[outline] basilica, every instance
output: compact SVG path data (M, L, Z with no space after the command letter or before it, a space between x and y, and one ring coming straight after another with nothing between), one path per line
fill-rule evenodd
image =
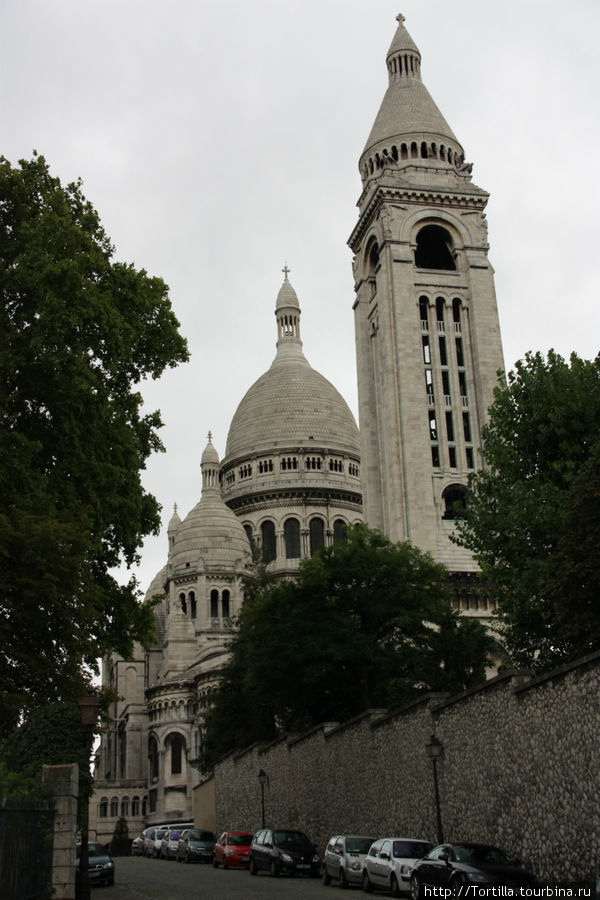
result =
M310 365L302 349L300 304L287 270L275 302L276 354L269 368L244 394L232 419L222 461L209 435L201 460L202 490L200 499L182 521L176 509L169 523L165 563L148 588L147 597L156 600L156 645L148 650L138 647L131 660L112 655L103 661L103 683L117 694L97 756L90 825L98 840L109 842L118 816L127 818L130 836L149 823L192 821L192 796L200 780L199 762L206 701L225 659L233 621L243 601L243 582L255 547L260 549L272 572L292 578L301 560L343 537L344 527L363 520L395 540L410 540L447 567L456 583L455 599L464 614L484 619L490 614L462 587L477 569L469 553L451 542L454 519L464 496L469 473L480 466L481 431L503 361L492 268L489 261L485 212L488 194L474 183L461 146L421 80L421 55L400 17L386 60L389 84L358 164L362 180L358 221L348 241L353 254L354 302L360 433L350 409L338 390Z

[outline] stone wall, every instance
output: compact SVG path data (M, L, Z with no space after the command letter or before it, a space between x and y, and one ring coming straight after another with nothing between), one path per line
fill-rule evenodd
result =
M552 881L593 881L600 866L600 656L599 652L537 679L526 673L508 673L456 697L429 695L394 714L374 709L344 724L326 723L301 736L287 737L268 745L257 745L222 760L214 771L217 828L257 830L261 825L261 795L258 772L265 771L265 823L303 829L321 849L333 833L400 834L437 840L432 765L424 747L433 733L443 744L443 754L438 764L441 814L445 840L474 840L495 843L522 860L540 879Z

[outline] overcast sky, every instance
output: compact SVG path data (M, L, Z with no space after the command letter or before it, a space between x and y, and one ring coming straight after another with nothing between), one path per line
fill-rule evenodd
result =
M491 193L488 209L490 256L494 269L507 368L531 349L592 357L599 351L598 232L599 168L600 2L594 0L399 0L16 0L3 0L0 11L0 152L14 163L38 149L64 184L81 176L86 197L92 202L116 248L116 257L165 279L192 361L142 389L149 409L160 408L166 425L161 434L168 452L150 460L143 482L162 504L165 525L176 500L183 518L200 497L199 462L209 428L222 458L232 415L246 390L270 365L276 348L274 305L286 260L301 304L304 350L309 362L336 385L357 415L351 255L346 243L357 218L356 204L361 188L357 163L387 85L386 56L400 10L422 56L422 78L473 164L473 181ZM144 589L166 559L165 531L146 542L138 575Z

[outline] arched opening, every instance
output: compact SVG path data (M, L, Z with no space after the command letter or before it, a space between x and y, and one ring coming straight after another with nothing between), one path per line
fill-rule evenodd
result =
M287 559L293 559L300 558L301 554L300 547L300 524L298 520L294 518L288 518L284 524L284 531L285 553Z
M253 530L251 524L246 524L243 526L246 533L249 543L252 548L254 547L254 543Z
M181 609L185 616L186 613L187 615L187 605L186 598L184 593L179 594L179 598Z
M183 737L180 735L176 734L171 737L170 744L171 774L175 775L182 773L182 763L183 753L185 749L185 743Z
M197 606L196 601L195 594L192 590L189 595L190 617L194 620L197 616Z
M212 589L210 596L210 617L213 619L218 619L219 613L218 604L219 598L219 594L217 589Z
M107 817L108 813L108 797L102 797L99 804L99 817L103 818Z
M117 797L112 797L110 805L110 817L118 817L119 813L119 803Z
M229 618L230 616L230 591L226 589L222 591L222 615L224 619Z
M267 520L261 524L261 538L263 562L268 563L276 558L276 546L275 527L273 521Z
M309 527L310 551L311 556L320 549L324 547L325 541L325 528L323 519L316 517L311 519Z
M132 797L131 812L132 817L138 817L140 814L140 798L137 796Z
M150 736L148 744L149 772L151 781L158 780L159 774L159 764L158 749L156 739L152 736Z
M121 803L121 815L124 819L129 817L129 797L123 797Z
M445 506L443 518L450 520L463 517L466 506L467 488L461 484L450 484L443 492L442 497Z
M346 540L346 530L347 526L345 522L340 519L335 519L333 525L333 538L334 542L342 541Z
M452 239L449 232L444 228L438 225L427 225L419 231L417 238L417 247L415 253L415 263L417 267L422 268L456 271L456 265L452 253Z

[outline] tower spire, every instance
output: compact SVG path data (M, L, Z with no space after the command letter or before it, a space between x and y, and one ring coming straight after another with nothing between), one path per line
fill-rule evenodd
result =
M284 274L284 281L278 293L275 310L277 322L277 356L302 354L302 342L300 338L300 316L301 312L297 295L288 278L290 270L286 262L282 270Z

